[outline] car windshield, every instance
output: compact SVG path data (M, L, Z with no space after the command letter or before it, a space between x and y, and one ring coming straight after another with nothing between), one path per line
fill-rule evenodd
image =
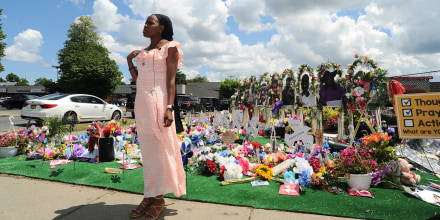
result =
M47 100L58 100L67 96L69 95L67 94L48 94L50 95L43 96L38 98L38 99Z

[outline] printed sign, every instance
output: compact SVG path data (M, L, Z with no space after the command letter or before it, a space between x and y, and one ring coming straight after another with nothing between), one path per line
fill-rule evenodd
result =
M395 98L396 113L400 138L425 139L436 139L440 138L440 93L421 93L415 94L396 95Z

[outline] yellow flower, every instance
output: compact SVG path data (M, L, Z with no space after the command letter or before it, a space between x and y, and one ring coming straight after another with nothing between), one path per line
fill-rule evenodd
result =
M267 166L263 165L262 165L258 167L256 172L255 174L256 176L260 176L264 178L265 180L270 181L271 177L272 179L273 174L273 170Z
M315 174L318 176L323 176L325 174L326 170L325 166L321 166L321 168L320 168L318 173Z

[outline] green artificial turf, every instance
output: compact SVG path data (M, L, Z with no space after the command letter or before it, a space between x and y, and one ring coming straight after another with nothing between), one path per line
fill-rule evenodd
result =
M187 195L180 197L180 199L236 205L267 209L271 209L349 217L376 219L419 219L440 218L440 207L426 203L398 190L375 188L370 188L373 198L351 196L346 193L338 195L314 189L306 188L305 193L299 196L278 195L280 183L271 181L269 186L252 187L250 183L222 186L216 176L209 177L197 175L187 175ZM121 166L115 162L98 163L78 162L59 165L54 169L50 169L49 162L40 160L26 160L26 156L22 155L16 157L0 159L0 173L20 175L55 181L107 188L142 194L143 190L143 179L142 168L131 170L126 170L124 174L114 174L104 173L105 167L116 168ZM421 173L423 183L426 178L435 179L432 175ZM338 185L345 190L347 186L342 180ZM166 197L174 197L171 193Z

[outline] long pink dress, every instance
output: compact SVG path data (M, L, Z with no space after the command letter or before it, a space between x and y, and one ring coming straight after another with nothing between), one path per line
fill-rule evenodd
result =
M175 196L180 196L186 194L185 175L182 162L179 143L177 138L174 121L170 127L164 127L164 115L168 100L166 81L166 71L167 73L166 59L168 55L168 47L177 47L179 54L178 66L182 66L182 58L183 54L180 48L180 43L175 41L171 41L164 46L160 48L147 51L143 47L140 54L133 59L137 64L138 71L136 100L135 109L137 133L143 161L144 187L144 198L170 193L174 193Z

